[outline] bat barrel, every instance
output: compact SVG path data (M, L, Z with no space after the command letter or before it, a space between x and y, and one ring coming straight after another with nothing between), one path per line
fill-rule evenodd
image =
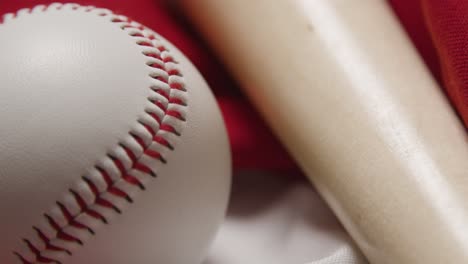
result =
M340 0L315 0L277 1L273 4L266 0L251 1L185 0L181 4L221 57L272 128L295 158L371 262L395 264L465 263L468 259L468 148L466 131L389 8L384 1L364 0L360 2Z

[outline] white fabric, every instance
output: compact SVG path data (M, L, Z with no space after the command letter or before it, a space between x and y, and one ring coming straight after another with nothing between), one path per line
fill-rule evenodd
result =
M215 242L211 253L204 264L354 264L364 264L368 263L359 251L355 249L354 245L333 214L324 203L310 184L305 180L293 178L287 175L272 175L261 173L238 173L234 178L234 182L230 207L227 218Z
M362 255L354 248L348 245L344 245L344 246L338 249L331 255L325 258L309 263L310 264L351 264L368 263Z

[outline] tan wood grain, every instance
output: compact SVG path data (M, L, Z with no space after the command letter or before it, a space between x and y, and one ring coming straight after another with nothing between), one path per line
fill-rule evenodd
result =
M468 145L466 132L438 86L429 73L385 1L371 0L350 1L346 0L298 0L294 1L244 0L186 0L182 2L185 10L240 83L252 101L315 185L371 262L378 264L413 264L468 263Z

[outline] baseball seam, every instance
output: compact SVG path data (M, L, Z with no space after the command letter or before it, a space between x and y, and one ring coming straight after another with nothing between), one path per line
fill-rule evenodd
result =
M22 9L15 13L6 14L0 21L0 26L23 15L42 12L53 12L63 10L71 10L92 13L102 17L117 25L134 40L146 58L152 85L148 87L151 91L146 108L126 138L120 141L117 146L91 168L87 174L83 175L49 211L43 215L41 222L32 227L34 235L22 239L22 246L13 252L23 264L48 263L62 264L63 259L71 255L91 236L95 234L98 227L103 224L107 224L113 215L121 214L124 206L133 202L134 195L146 189L146 185L152 178L156 178L158 168L167 163L167 154L172 151L186 123L187 105L187 95L184 80L177 63L165 46L150 30L124 16L117 15L106 9L101 9L91 6L86 7L75 4L55 4L37 6L31 9Z

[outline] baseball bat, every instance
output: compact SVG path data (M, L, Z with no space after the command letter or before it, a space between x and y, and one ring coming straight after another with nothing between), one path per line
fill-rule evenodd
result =
M468 263L468 148L466 132L435 81L430 74L386 2L379 0L293 0L289 1L247 0L184 0L179 3L240 83L246 93L325 199L371 263L397 264Z

